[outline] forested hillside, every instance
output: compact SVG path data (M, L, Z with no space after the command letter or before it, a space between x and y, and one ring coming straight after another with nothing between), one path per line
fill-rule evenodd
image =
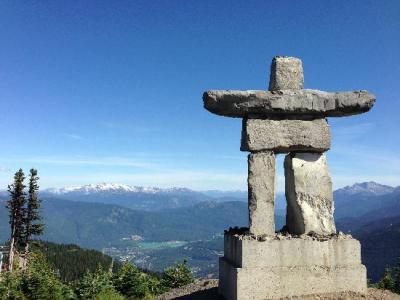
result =
M148 241L162 241L179 240L188 241L208 239L216 234L220 234L230 226L245 226L247 222L247 204L242 202L226 202L222 203L208 202L201 203L191 207L155 212L137 211L122 207L97 203L91 203L75 202L57 199L44 199L43 204L43 215L46 226L43 239L60 243L75 243L84 247L100 249L107 246L120 243L122 239L130 239L132 235L137 235ZM7 214L4 205L0 205L0 226L5 229L0 231L0 239L4 241L8 238Z
M95 272L100 267L106 270L112 269L115 271L121 267L121 263L112 259L111 257L95 250L85 249L73 244L60 244L44 241L36 241L33 245L33 251L36 252L42 253L48 263L56 270L62 281L67 282L75 281L81 279L86 272Z
M174 209L165 209L158 211L141 211L119 206L48 198L43 200L43 214L46 227L43 239L60 243L74 243L83 247L103 250L114 257L128 259L141 267L159 271L169 265L187 258L198 276L217 275L217 258L222 252L222 231L231 226L247 226L247 205L244 201L224 202L208 201ZM372 183L368 183L345 188L335 192L336 202L336 220L338 230L352 234L361 241L363 263L368 267L368 277L375 281L381 277L385 266L395 264L400 252L400 223L400 194L398 189ZM8 217L4 205L0 205L0 229L0 238L3 242L8 239ZM281 228L285 222L284 212L282 208L282 199L279 199L276 220L276 229Z
M71 300L98 299L110 300L137 299L153 299L158 295L171 289L179 287L193 282L194 278L191 271L184 262L168 267L162 272L156 273L140 270L131 263L113 263L111 258L96 251L83 249L74 245L60 245L52 243L36 241L34 251L30 253L27 266L23 268L17 267L12 271L0 273L0 299L25 299L40 300L67 299Z
M374 182L370 182L353 185L335 192L336 209L335 216L337 224L337 229L351 234L361 242L362 252L361 250L363 264L367 267L368 276L372 281L376 281L382 277L385 267L395 266L400 257L400 188L395 188L384 185L380 185Z

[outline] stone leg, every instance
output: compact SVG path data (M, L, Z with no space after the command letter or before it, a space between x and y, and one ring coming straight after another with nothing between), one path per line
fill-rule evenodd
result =
M286 156L284 164L285 170L285 191L287 202L287 209L286 224L289 232L293 234L306 234L312 231L319 234L327 235L336 232L333 216L334 207L333 202L332 183L328 168L325 154L315 153L291 153Z
M274 211L275 189L275 154L270 151L266 152L251 153L248 157L248 194L249 216L249 222L250 232L256 235L266 234L271 235L275 234Z

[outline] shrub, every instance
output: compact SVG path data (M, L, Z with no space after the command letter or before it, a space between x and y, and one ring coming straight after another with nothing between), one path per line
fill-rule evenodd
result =
M27 299L25 295L23 293L21 289L21 281L22 277L19 273L15 272L15 273L8 272L6 273L1 274L0 281L0 299L2 300L15 299Z
M184 263L179 263L172 267L167 268L163 273L161 280L161 286L166 290L183 286L193 282L194 281L194 277L190 269L188 268L186 260L182 262Z
M116 289L119 292L130 299L140 299L144 297L149 293L148 282L148 275L142 272L133 265L126 262L121 268L115 275L113 279L113 282Z
M400 261L399 261L396 266L393 270L393 292L400 294Z
M125 298L120 294L117 291L113 290L104 290L98 294L92 299L97 300L124 300Z
M66 285L62 283L46 262L41 255L35 254L30 256L28 269L24 271L20 270L3 274L0 283L0 295L1 299L19 299L42 300L74 299L73 291Z
M384 274L382 278L378 283L378 287L381 289L393 290L393 285L394 285L392 276L390 268L386 268L384 272Z
M89 271L86 273L79 283L77 289L77 294L80 299L91 299L100 294L107 291L114 290L112 279L112 273L105 271L99 266L98 269L93 273Z

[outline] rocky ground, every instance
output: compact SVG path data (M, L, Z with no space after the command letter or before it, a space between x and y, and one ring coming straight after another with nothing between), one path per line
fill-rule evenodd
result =
M217 294L218 280L214 279L209 280L203 279L204 280L199 280L194 283L178 289L175 289L158 297L157 300L173 300L171 299L180 300L222 300L224 299ZM315 295L298 297L285 298L281 300L354 300L400 300L400 295L395 294L385 290L369 288L367 295L361 295L349 292L332 295L333 294Z

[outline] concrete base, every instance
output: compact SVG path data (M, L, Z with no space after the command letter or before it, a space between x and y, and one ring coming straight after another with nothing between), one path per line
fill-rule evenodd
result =
M359 293L367 293L366 268L361 264L360 251L360 245L358 241L347 236L336 236L326 240L317 240L310 237L281 239L273 236L270 240L260 241L249 236L237 235L225 233L225 256L219 259L219 293L229 300L253 300L276 299L287 297L329 293L336 293L349 291Z

